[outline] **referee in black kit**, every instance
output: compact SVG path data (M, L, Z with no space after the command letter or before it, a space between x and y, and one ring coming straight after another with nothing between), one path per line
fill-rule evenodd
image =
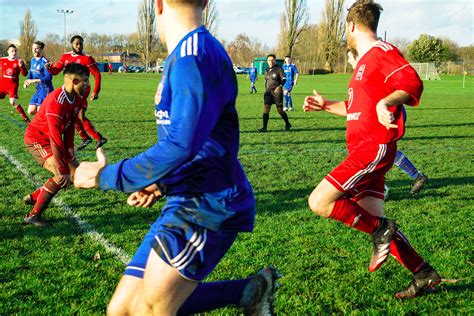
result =
M269 119L269 114L272 104L276 105L278 112L281 116L285 123L285 130L288 131L291 129L291 125L289 122L287 114L283 110L283 90L282 88L286 81L285 73L282 68L276 65L276 56L273 54L269 54L267 57L267 62L269 66L265 72L265 88L264 99L263 122L263 127L257 130L260 132L267 132L267 127Z

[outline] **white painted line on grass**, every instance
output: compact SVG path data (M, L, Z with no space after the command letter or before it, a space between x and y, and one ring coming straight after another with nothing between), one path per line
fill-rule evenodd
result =
M94 241L104 247L106 251L110 253L124 264L128 264L130 257L124 250L114 245L109 241L100 233L95 230L91 225L84 220L68 205L62 201L59 197L55 197L52 202L62 209L66 215L74 219L82 231ZM14 157L9 154L8 150L0 146L0 154L4 156L11 164L15 166L17 170L21 172L26 179L36 187L43 185L43 182L36 176L32 176L24 166Z

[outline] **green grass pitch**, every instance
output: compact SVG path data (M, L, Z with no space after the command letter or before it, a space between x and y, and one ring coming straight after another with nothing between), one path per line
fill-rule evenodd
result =
M294 129L284 133L284 124L273 107L267 134L256 133L261 124L263 77L257 83L258 95L249 95L249 85L244 76L239 76L239 97L237 101L241 130L240 159L255 190L257 205L256 225L253 233L242 234L209 278L213 280L247 277L270 263L283 273L276 301L276 312L285 315L351 314L474 315L473 291L474 259L473 243L474 179L474 79L469 77L463 90L461 77L442 77L442 81L425 81L425 89L419 108L408 108L407 133L398 146L432 181L416 198L409 195L412 181L396 167L386 175L391 195L385 206L387 216L395 218L413 245L450 283L444 283L437 292L409 301L394 300L393 294L407 285L412 275L391 258L375 273L369 273L367 267L371 252L370 237L336 222L314 216L307 207L307 196L323 177L345 157L345 119L324 113L303 113L301 107L304 97L316 89L328 99L344 99L349 75L328 75L324 76L302 76L292 95L297 111L288 113ZM22 224L23 217L30 210L22 202L22 198L50 176L36 164L23 145L24 124L5 98L0 105L0 315L102 315L124 268L124 261L133 254L150 225L159 214L163 201L149 209L137 209L126 206L124 193L69 189L60 193L45 215L54 225L43 229ZM101 133L109 139L105 151L110 163L140 153L156 141L153 99L160 76L156 74L115 74L104 74L100 99L90 103L88 115ZM94 145L78 153L79 160L95 160ZM35 88L20 89L21 102L25 108ZM237 309L230 308L208 313L214 315L240 313ZM57 76L54 83L59 86L63 76ZM102 259L93 260L97 251Z

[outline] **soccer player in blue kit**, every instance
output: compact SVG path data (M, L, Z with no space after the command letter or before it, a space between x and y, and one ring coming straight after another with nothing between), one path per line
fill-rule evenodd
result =
M49 61L43 56L43 52L45 45L42 41L35 41L32 47L33 56L34 56L31 60L31 64L29 74L28 72L27 80L24 81L23 87L26 88L30 85L34 83L36 84L36 91L30 100L30 103L28 109L28 114L32 115L36 114L39 107L48 94L54 90L52 83L52 76L47 70L45 66Z
M202 11L207 4L207 0L154 0L157 26L161 40L166 44L169 54L155 97L155 113L158 137L158 142L144 152L132 158L108 165L101 147L97 151L98 161L82 163L76 170L74 184L82 189L95 187L105 190L116 190L132 193L126 202L137 207L148 207L164 194L167 200L159 217L150 229L125 271L108 306L108 315L125 314L193 314L231 305L242 307L246 315L267 315L273 313L273 301L278 273L274 268L269 267L246 279L205 283L200 283L210 273L232 245L239 232L248 232L253 229L255 201L252 189L238 159L239 139L239 124L235 106L237 94L237 81L230 59L222 46L202 25Z
M249 68L248 69L248 74L247 78L249 78L251 83L250 94L255 93L257 93L257 90L255 86L255 83L257 79L257 70L255 66L251 63Z
M285 103L283 109L285 111L294 111L292 99L291 94L292 89L297 83L298 78L299 74L296 66L292 63L292 59L289 55L285 57L285 62L282 67L283 71L285 72L286 80L285 84L283 88L284 100Z

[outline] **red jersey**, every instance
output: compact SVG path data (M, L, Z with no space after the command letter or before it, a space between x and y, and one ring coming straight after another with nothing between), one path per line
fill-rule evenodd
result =
M95 84L94 87L94 93L99 94L101 87L101 75L96 62L92 56L88 55L77 55L72 52L67 53L63 54L58 62L50 68L48 70L51 74L56 75L61 72L68 63L78 63L88 67L91 73L94 77ZM86 99L90 92L89 88L83 98Z
M423 83L416 72L405 59L399 50L390 44L379 40L358 62L348 88L348 101L346 101L347 117L347 128L346 137L349 151L369 146L389 143L400 139L404 134L405 129L401 106L395 106L389 109L395 113L395 123L399 127L388 129L379 123L376 111L376 106L379 101L396 90L403 90L412 97L408 104L413 106L417 106L423 90Z
M59 170L63 174L69 174L69 170L68 163L74 159L74 123L81 107L82 101L80 96L76 94L72 100L69 100L63 86L49 94L43 102L38 112L26 129L23 141L27 144L31 144L36 142L43 146L50 145L54 158Z
M0 58L0 63L2 70L2 76L0 82L2 86L18 86L19 82L19 76L20 72L23 76L27 76L28 72L24 62L22 62L22 66L19 65L20 59L11 60L7 57L2 57L4 58Z

